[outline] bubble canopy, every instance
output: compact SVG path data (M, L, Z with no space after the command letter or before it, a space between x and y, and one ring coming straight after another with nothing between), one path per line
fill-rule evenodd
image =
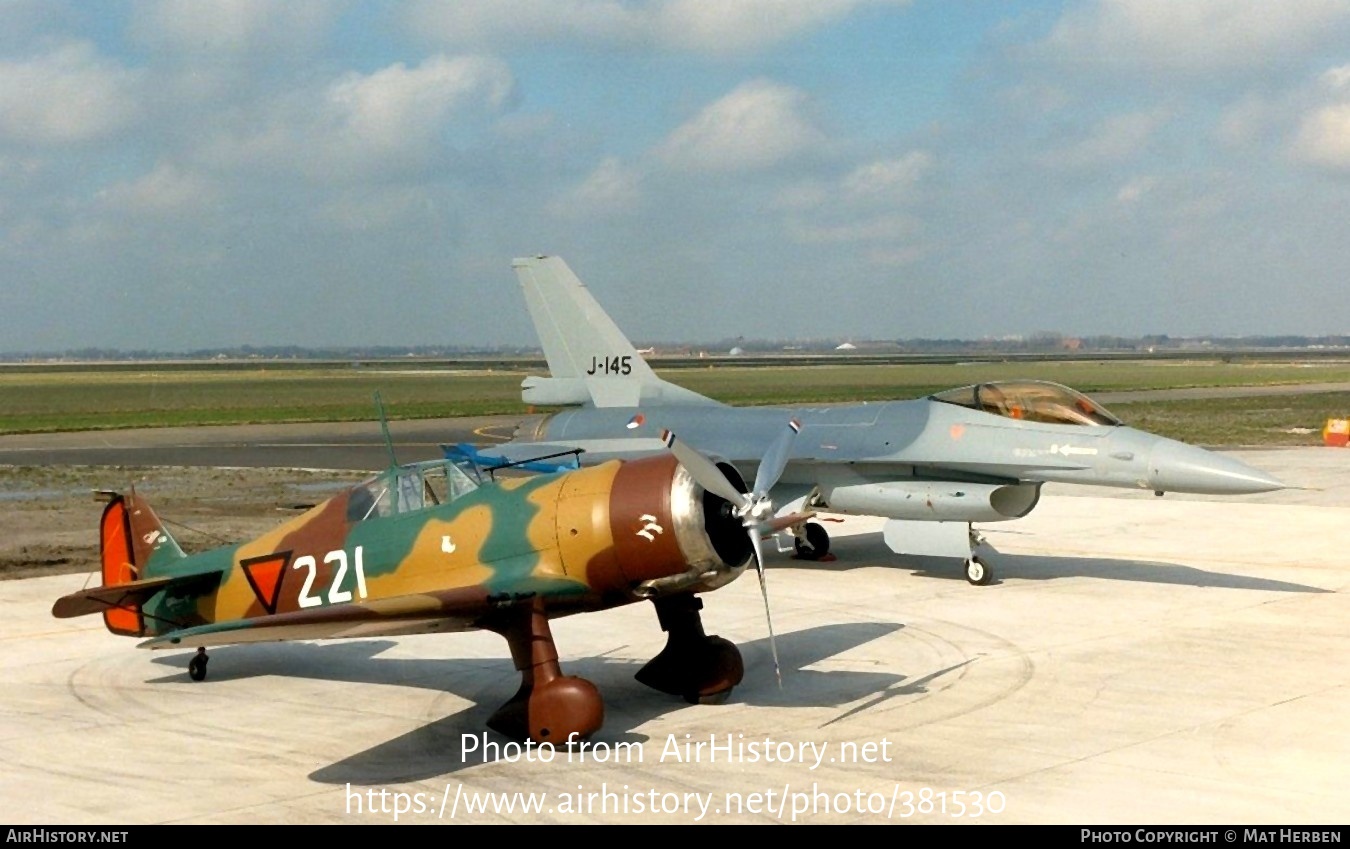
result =
M1090 426L1121 426L1123 422L1085 394L1063 385L1044 381L1008 381L974 384L948 390L928 396L934 400L974 409L1008 418L1033 422Z

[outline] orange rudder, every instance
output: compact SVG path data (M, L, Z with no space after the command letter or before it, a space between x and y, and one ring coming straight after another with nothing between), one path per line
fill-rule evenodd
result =
M105 587L131 583L139 578L131 538L130 518L124 496L116 495L103 510L100 528L100 539L102 582ZM145 626L140 604L136 601L127 601L108 608L103 614L106 627L111 633L130 636L144 636Z

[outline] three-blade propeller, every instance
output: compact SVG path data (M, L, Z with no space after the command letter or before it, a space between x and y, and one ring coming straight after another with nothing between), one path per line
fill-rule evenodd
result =
M708 457L681 441L669 430L663 431L662 440L693 478L706 490L728 501L746 529L751 542L765 610L776 675L780 688L783 683L767 595L762 544L763 536L801 522L812 514L797 513L774 519L774 509L769 493L783 472L790 454L792 444L801 427L794 418L769 447L759 466L751 492L743 494Z

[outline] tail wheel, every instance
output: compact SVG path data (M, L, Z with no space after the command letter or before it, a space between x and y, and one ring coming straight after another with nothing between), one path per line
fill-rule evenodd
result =
M188 672L191 680L200 682L206 678L208 657L204 648L199 648L197 653L190 661L188 667Z
M795 536L794 541L795 554L798 558L804 560L820 560L829 552L830 544L829 534L821 524L810 522L803 526L803 536Z

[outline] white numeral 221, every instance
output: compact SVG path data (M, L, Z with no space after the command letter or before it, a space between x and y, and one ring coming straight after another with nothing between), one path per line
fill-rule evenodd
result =
M329 604L348 602L353 599L352 591L340 589L348 568L348 559L345 550L333 550L323 557L323 563L336 563L336 571L329 589L327 600ZM307 569L307 575L299 594L298 603L301 608L315 607L324 603L323 599L309 595L317 575L317 563L315 557L308 555L297 558L291 566L295 569ZM353 555L353 565L356 577L356 592L358 597L364 599L367 593L363 564L363 553L362 546L356 546Z

